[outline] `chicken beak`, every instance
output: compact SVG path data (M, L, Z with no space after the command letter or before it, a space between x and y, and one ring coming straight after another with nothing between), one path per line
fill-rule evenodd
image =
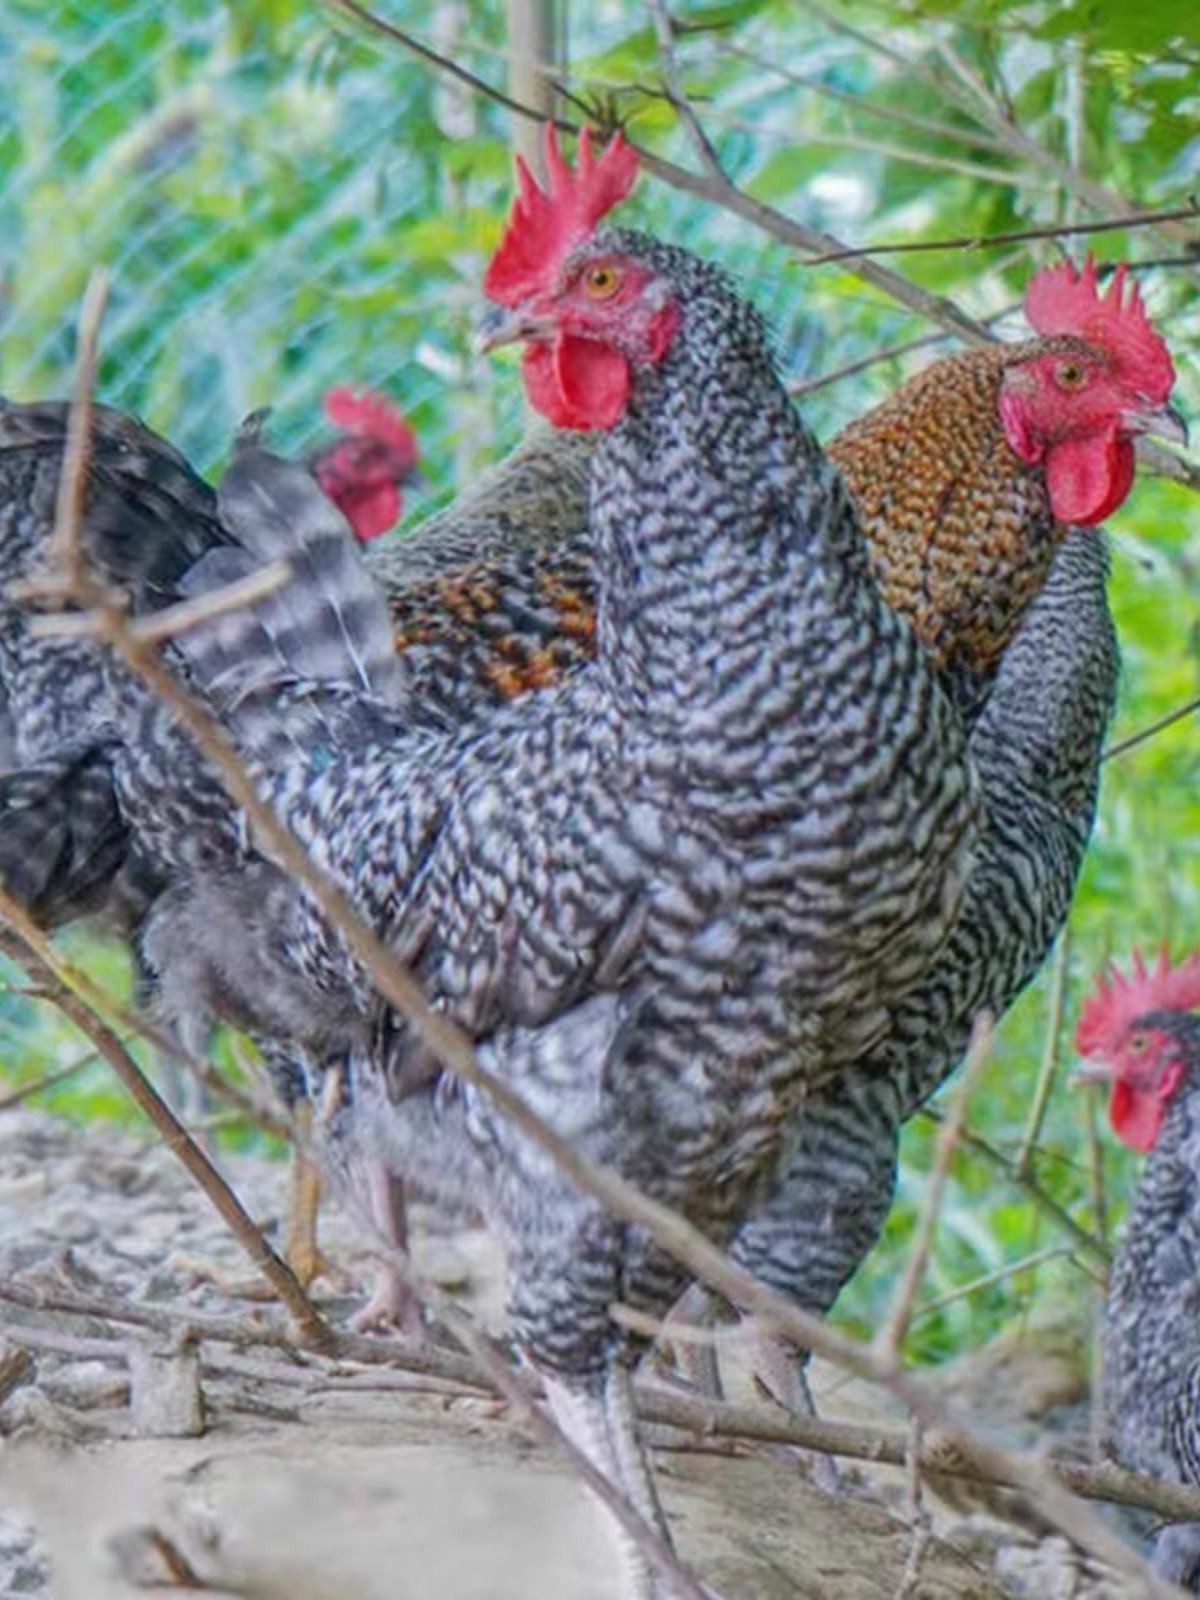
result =
M1124 429L1129 435L1148 435L1186 448L1189 441L1188 427L1180 413L1171 406L1165 403L1158 406L1149 405L1124 409L1121 413L1121 422Z
M1111 1067L1103 1061L1080 1058L1073 1066L1068 1076L1068 1083L1072 1087L1094 1083L1110 1081L1112 1076Z
M482 355L504 345L528 340L549 338L555 330L553 318L537 315L525 308L519 307L510 311L502 307L494 307L487 311L481 321L476 343L476 352Z

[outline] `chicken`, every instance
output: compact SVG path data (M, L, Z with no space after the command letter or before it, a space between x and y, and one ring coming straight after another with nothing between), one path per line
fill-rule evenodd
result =
M1183 428L1167 404L1174 367L1121 268L1101 296L1093 267L1063 265L1034 276L1025 303L1039 338L937 361L829 444L864 521L877 573L890 601L914 621L971 728L971 754L985 794L979 848L959 921L933 969L895 1011L882 1037L852 1070L810 1095L790 1137L775 1190L739 1233L734 1254L742 1263L816 1313L825 1313L878 1236L893 1194L899 1127L957 1066L978 1009L1002 1013L1033 978L1064 921L1094 818L1102 744L1115 693L1117 652L1103 587L1108 563L1099 537L1078 523L1108 515L1132 485L1134 436L1148 430L1180 439ZM538 686L590 651L590 565L571 518L582 514L581 472L594 442L576 435L559 480L548 470L558 439L533 440L504 469L510 481L540 473L519 505L539 497L553 530L545 539L519 515L501 525L508 543L470 567L429 579L429 557L466 544L453 506L413 540L378 544L367 557L390 588L398 639L422 695L446 685L461 705ZM798 1372L784 1353L767 1344L760 1351L759 1376L789 1407L806 1403ZM692 1294L686 1312L706 1315L706 1296Z
M413 477L417 464L417 449L414 431L388 396L373 390L334 386L323 395L322 410L335 431L334 437L310 453L306 464L322 490L344 515L356 538L365 543L387 532L398 522L402 508L402 486Z
M31 635L27 609L10 597L0 605L0 688L11 733L13 770L0 780L0 879L51 929L100 908L126 933L137 926L155 889L154 865L140 852L119 803L111 767L111 666L90 641ZM227 542L212 489L173 447L130 415L97 404L94 408L82 535L90 563L103 580L128 591L139 613L162 606L181 574L207 549ZM364 542L390 527L401 509L400 485L410 477L417 459L412 431L389 399L373 392L334 388L325 395L322 408L339 432L307 458L314 476ZM68 416L65 404L1 402L0 412L0 588L5 594L43 567L53 520Z
M1149 1154L1109 1277L1102 1333L1104 1403L1118 1455L1127 1466L1200 1487L1200 1325L1195 1314L1200 1277L1200 1016L1200 956L1192 955L1172 966L1164 950L1149 968L1135 953L1128 978L1114 968L1100 977L1081 1010L1075 1041L1083 1059L1075 1078L1110 1083L1109 1120L1122 1142ZM1154 1569L1190 1592L1200 1594L1200 1524L1171 1523L1156 1533Z
M718 270L676 246L596 225L634 180L635 157L618 135L598 159L583 139L575 174L548 142L549 193L522 171L520 191L484 286L511 313L499 336L524 340L523 376L532 402L556 425L604 430L590 470L589 521L597 578L597 660L559 687L448 737L415 729L406 706L387 707L358 667L391 646L386 613L343 604L320 640L305 621L302 585L180 637L178 648L252 763L263 792L423 983L430 1000L474 1036L486 1066L591 1158L612 1166L722 1240L748 1208L803 1087L839 1069L940 946L956 906L973 834L975 799L958 722L909 627L880 600L842 484L798 418L775 370L764 325ZM573 1185L476 1089L447 1081L377 1000L371 1050L352 1053L348 1112L400 1172L436 1189L461 1184L508 1241L511 1318L560 1419L591 1459L655 1521L661 1517L631 1423L627 1365L636 1343L609 1321L613 1300L661 1313L682 1284L681 1268ZM227 478L226 519L256 556L331 538L325 505L293 470L260 453L239 463ZM367 992L343 945L305 899L309 925L290 953L313 986ZM345 641L344 669L305 677L303 657L325 657L334 636ZM192 593L233 570L206 560L188 583ZM660 1593L629 1549L629 1591Z
M200 1052L214 1017L252 1030L261 1012L244 999L257 979L272 986L276 973L239 959L253 954L255 943L229 944L208 919L215 908L260 930L282 915L278 874L243 847L224 793L210 781L184 740L159 773L142 766L131 792L127 755L116 732L116 707L140 695L89 641L31 636L26 611L10 601L0 611L0 675L18 766L0 779L0 880L50 929L92 913L133 942L141 988L191 1053ZM82 537L92 567L107 582L129 589L136 610L153 610L173 595L179 575L206 550L227 544L215 494L175 449L132 417L99 405L94 412ZM307 467L362 541L375 536L399 516L401 486L411 475L417 456L412 430L385 395L336 387L324 396L323 409L336 434L307 457ZM68 414L63 404L7 405L0 414L4 586L30 576L44 560L53 518ZM289 1218L286 1251L303 1282L317 1271L315 1240L301 1218ZM182 940L213 952L202 984L180 985L173 953ZM297 1070L270 1045L274 1078L290 1102ZM174 1099L190 1105L190 1084L167 1071ZM267 1004L266 1019L282 1029L279 989Z

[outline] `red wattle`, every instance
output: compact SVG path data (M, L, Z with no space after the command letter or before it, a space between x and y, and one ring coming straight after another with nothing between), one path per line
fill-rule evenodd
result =
M398 519L401 506L401 495L396 485L386 483L359 490L353 489L331 495L349 524L356 538L361 542L366 542L388 531Z
M1136 1089L1119 1079L1114 1081L1109 1103L1109 1120L1113 1130L1122 1141L1142 1153L1148 1152L1154 1145L1165 1110L1165 1103L1157 1094Z
M1118 438L1115 430L1083 439L1065 440L1050 446L1046 453L1044 468L1051 508L1057 520L1064 523L1096 524L1113 512L1126 499L1133 482L1135 466L1133 445L1129 440Z
M527 345L522 362L522 372L530 404L556 426L582 430L611 427L621 416L628 398L631 379L628 359L609 345L560 332L552 345L539 342Z

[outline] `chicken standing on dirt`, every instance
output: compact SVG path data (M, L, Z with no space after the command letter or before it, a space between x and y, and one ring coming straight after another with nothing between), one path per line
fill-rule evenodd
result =
M1109 1119L1118 1138L1149 1155L1110 1274L1102 1335L1104 1401L1117 1452L1127 1466L1200 1487L1200 1146L1200 1015L1200 956L1192 955L1172 967L1164 951L1150 968L1135 954L1131 976L1124 977L1114 968L1100 978L1081 1011L1075 1042L1084 1059L1075 1077L1110 1082ZM1193 1593L1200 1594L1200 1523L1167 1524L1155 1537L1155 1570Z
M913 632L880 600L843 486L797 417L774 367L764 326L714 266L643 235L594 227L634 180L635 157L619 137L594 161L584 140L574 175L549 142L550 194L527 175L485 286L511 313L506 334L527 341L522 370L531 399L556 425L605 430L592 464L589 521L598 575L597 660L564 685L448 740L416 737L404 717L359 694L356 661L380 653L364 612L340 613L349 637L344 676L296 677L311 638L297 585L287 600L293 623L275 683L265 668L282 637L270 597L257 608L262 624L231 615L181 638L178 645L257 770L262 789L444 1010L479 1042L483 1062L575 1144L722 1240L747 1209L803 1086L837 1069L937 950L953 915L971 842L975 805L956 714L937 687ZM661 1313L682 1283L678 1265L576 1188L478 1091L447 1081L382 1007L371 1054L358 1053L347 1082L353 1111L405 1172L437 1188L458 1173L508 1239L512 1318L561 1419L584 1450L656 1523L662 1520L631 1421L627 1362L632 1343L609 1319L614 1300ZM261 456L230 489L229 513L256 551L318 536L329 513L290 469ZM315 914L299 955L314 984L361 984L338 940ZM661 1593L628 1546L630 1593Z

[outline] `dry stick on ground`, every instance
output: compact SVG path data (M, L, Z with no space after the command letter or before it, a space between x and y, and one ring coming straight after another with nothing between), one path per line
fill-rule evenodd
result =
M1014 1169L1019 1178L1029 1175L1033 1155L1039 1140L1058 1064L1059 1050L1068 967L1069 927L1064 927L1057 942L1052 959L1049 1004L1042 1057L1027 1120L1014 1162Z
M134 1325L175 1338L229 1344L239 1348L267 1347L285 1352L293 1359L306 1362L317 1358L371 1365L386 1364L478 1387L483 1380L476 1364L454 1351L423 1343L339 1333L332 1354L299 1349L290 1332L274 1323L251 1317L212 1316L186 1309L131 1303L120 1298L76 1290L58 1284L18 1283L0 1280L0 1300L32 1310L57 1312L63 1315Z
M331 1330L309 1301L289 1268L274 1252L230 1188L139 1069L117 1035L92 1008L97 997L103 1007L103 998L86 979L77 993L69 985L56 951L25 911L6 891L0 888L0 917L12 933L0 935L6 953L52 993L55 1004L87 1038L109 1065L167 1145L201 1187L257 1268L263 1273L294 1320L301 1339L318 1349L332 1349L335 1341Z
M301 1367L294 1343L282 1329L247 1318L218 1317L59 1288L0 1281L0 1301L27 1309L96 1321L145 1327L167 1335L242 1348L275 1348L290 1359L274 1368L259 1362L264 1378L274 1372L281 1384L293 1385L299 1373L310 1373L338 1387L369 1387L375 1381L369 1369L396 1367L458 1387L466 1394L497 1391L471 1359L444 1347L371 1337L340 1335L335 1357L303 1355ZM905 1430L873 1427L818 1418L785 1417L780 1411L698 1399L655 1386L637 1389L638 1413L648 1421L733 1442L794 1445L857 1460L903 1466L910 1438ZM1056 1477L1074 1493L1104 1502L1139 1507L1168 1520L1200 1520L1200 1490L1107 1464L1093 1465L1051 1460ZM969 1464L947 1467L943 1448L939 1445L927 1465L964 1480L1014 1487L1013 1477L980 1472ZM118 1359L123 1344L115 1337L109 1340L112 1360ZM347 1362L369 1370L347 1373ZM13 1328L10 1337L20 1344L20 1328ZM10 1325L2 1321L0 1330L8 1334Z
M994 1025L990 1013L982 1012L975 1018L963 1070L955 1088L948 1116L938 1130L933 1163L926 1181L924 1201L913 1241L887 1313L873 1343L874 1352L889 1365L895 1363L912 1315L915 1299L925 1272L940 1212L941 1201L950 1163L964 1126L969 1097L991 1053Z

